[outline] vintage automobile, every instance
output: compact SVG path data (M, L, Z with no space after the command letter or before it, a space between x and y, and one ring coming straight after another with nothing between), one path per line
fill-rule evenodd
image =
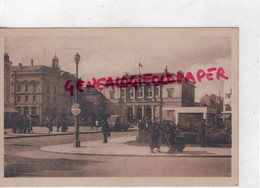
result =
M129 124L126 119L121 117L118 115L111 115L107 120L109 125L109 129L115 131L120 131L122 130L127 131L129 127Z

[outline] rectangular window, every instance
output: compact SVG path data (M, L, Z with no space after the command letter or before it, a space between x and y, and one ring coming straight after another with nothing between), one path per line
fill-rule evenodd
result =
M56 92L56 87L54 87L54 94L56 94L57 90Z
M125 90L123 89L121 89L121 97L124 98L125 96Z
M153 88L149 87L147 89L147 97L150 98L152 97L152 89Z
M110 93L110 99L114 99L114 92L112 90Z
M168 96L168 97L172 98L173 97L173 93L174 89L173 88L169 88L168 90L167 88Z
M134 91L132 87L129 91L129 94L130 98L134 98Z
M25 102L28 102L28 96L25 96Z
M31 114L37 114L37 108L36 107L32 107L32 111Z
M33 92L36 92L36 85L33 85Z
M143 92L142 88L139 88L137 92L137 96L138 98L142 98L143 96Z
M28 92L28 85L25 85L25 92Z
M54 103L56 103L56 97L54 97L53 100Z
M36 96L33 96L33 102L36 102Z
M21 85L18 85L18 92L21 92Z
M17 99L18 102L21 102L21 96L18 96Z
M50 97L48 95L47 97L47 102L51 101L50 100Z
M24 115L30 114L29 113L29 107L24 107Z
M159 88L157 86L155 89L155 95L158 96L159 96Z

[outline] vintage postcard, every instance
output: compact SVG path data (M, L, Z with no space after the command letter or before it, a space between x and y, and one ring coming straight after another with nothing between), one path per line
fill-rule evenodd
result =
M2 62L1 93L2 98L1 121L1 186L206 186L238 185L238 96L238 43L238 28L84 28L80 29L0 29Z

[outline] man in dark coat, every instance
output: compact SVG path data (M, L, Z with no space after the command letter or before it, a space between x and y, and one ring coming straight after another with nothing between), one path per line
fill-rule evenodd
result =
M166 133L167 131L167 141L166 141L169 148L169 149L168 153L172 153L176 151L174 150L176 150L174 146L176 137L176 131L175 126L174 124L170 122L170 123L167 124L167 128L168 126Z
M143 131L145 127L145 121L143 120L139 120L138 126L139 130L139 132Z
M93 118L91 121L90 127L91 125L90 130L94 130L95 122L95 120Z
M156 147L158 152L160 152L160 147L161 143L160 138L160 133L159 122L156 120L153 121L154 131L154 138L155 136L154 141L154 147Z
M23 127L23 132L26 133L27 133L29 125L29 119L26 114L23 118L24 119L23 122L24 120Z
M164 129L162 125L162 123L158 122L157 123L157 132L158 130L157 137L157 152L162 152L160 151L160 147L165 141L165 136Z
M156 134L158 134L156 128L156 124L154 123L149 122L149 124L148 122L149 127L150 141L149 139L150 145L150 152L152 153L156 153L152 150L156 147L157 147L157 139L158 135Z
M52 134L53 128L53 120L50 120L47 126L48 130L49 130L48 134Z
M103 121L105 122L102 122L102 130L104 138L104 139L103 143L107 143L108 141L107 142L107 138L109 131L109 125L107 121Z
M68 130L67 125L67 121L65 117L62 122L62 132L67 132L67 128Z
M33 130L32 125L32 119L28 114L27 118L28 122L28 126L27 129L28 127L28 132L29 134L32 133L32 128Z
M17 129L17 118L14 114L11 119L12 131L14 133L16 133Z
M23 132L23 128L24 120L22 115L19 115L17 119L17 122L18 132L21 133Z
M62 123L62 121L61 120L57 120L56 123L57 128L56 131L59 132L60 126Z

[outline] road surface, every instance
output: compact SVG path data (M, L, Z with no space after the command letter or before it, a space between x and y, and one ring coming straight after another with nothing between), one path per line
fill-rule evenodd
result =
M150 157L116 156L105 156L83 155L62 154L46 152L39 150L42 146L72 143L74 138L74 135L62 135L58 136L51 136L24 138L5 139L5 156L4 160L5 168L5 177L226 177L231 175L231 158L207 158L203 157L199 158L187 157ZM80 135L80 141L99 140L102 142L102 133L93 133L91 134L84 134ZM131 131L126 132L112 132L112 136L115 137L132 136L137 135L137 132Z

